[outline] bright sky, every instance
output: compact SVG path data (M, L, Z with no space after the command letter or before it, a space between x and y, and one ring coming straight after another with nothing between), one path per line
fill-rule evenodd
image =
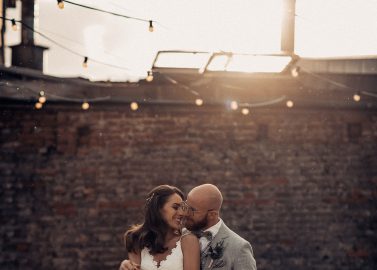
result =
M148 23L118 17L89 10L66 3L63 10L58 8L55 0L36 0L36 29L81 55L109 64L129 68L129 71L94 63L89 60L88 68L84 69L82 65L83 58L65 50L37 35L35 37L37 44L51 47L46 53L44 72L56 76L79 76L93 80L112 80L117 81L134 80L146 75L158 50L230 51L244 53L280 53L280 41L282 5L281 0L141 0L134 1L126 0L70 0L74 2L134 17L157 21L154 33L148 32ZM296 0L296 26L295 53L303 57L321 57L373 55L377 57L377 0ZM17 44L20 40L20 33L8 29L6 39L8 45ZM18 9L8 9L7 17L20 19L20 1L18 1Z

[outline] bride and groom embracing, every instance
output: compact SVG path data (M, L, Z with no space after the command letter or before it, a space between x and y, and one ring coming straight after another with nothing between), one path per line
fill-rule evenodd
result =
M165 185L155 187L148 195L145 207L144 223L135 225L125 233L126 248L130 259L121 262L120 270L207 270L211 269L226 270L238 270L243 269L256 270L256 264L250 243L228 228L220 217L220 211L223 199L221 192L217 187L211 184L204 184L194 188L188 193L186 201L182 192L176 187Z

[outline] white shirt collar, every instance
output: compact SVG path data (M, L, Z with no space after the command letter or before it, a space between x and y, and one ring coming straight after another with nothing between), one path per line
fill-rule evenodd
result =
M210 231L212 233L212 237L216 237L215 236L218 232L223 222L221 218L220 218L218 222L216 224L205 230L203 231Z

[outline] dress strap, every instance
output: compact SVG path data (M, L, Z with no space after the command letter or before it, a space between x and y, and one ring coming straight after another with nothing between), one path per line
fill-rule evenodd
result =
M182 231L182 233L180 237L180 241L184 236L191 234L192 234L191 231L187 230L189 229L183 228Z

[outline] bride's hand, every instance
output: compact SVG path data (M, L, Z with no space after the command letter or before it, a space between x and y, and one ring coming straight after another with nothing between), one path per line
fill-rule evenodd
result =
M127 260L123 260L121 264L119 270L140 270L140 265L137 264L132 262L133 261Z

